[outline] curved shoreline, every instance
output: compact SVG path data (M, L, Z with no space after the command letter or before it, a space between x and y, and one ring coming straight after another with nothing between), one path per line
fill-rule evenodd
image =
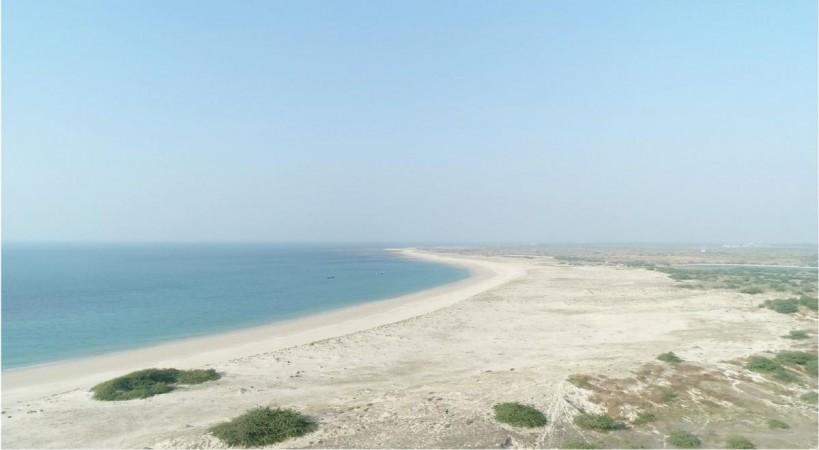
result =
M69 389L88 386L126 372L152 366L171 366L182 368L204 367L223 361L272 351L345 335L422 315L453 304L521 276L525 271L514 266L484 259L430 253L409 249L396 249L395 252L404 256L467 268L471 274L469 278L438 287L406 295L342 308L294 319L219 334L182 339L147 347L67 360L46 365L12 370L1 374L5 401L10 395L27 397L43 394L54 389Z

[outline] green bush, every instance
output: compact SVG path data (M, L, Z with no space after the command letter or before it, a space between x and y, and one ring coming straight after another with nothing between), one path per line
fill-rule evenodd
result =
M778 362L768 358L759 356L752 356L749 360L745 367L750 370L771 375L772 377L784 382L792 382L797 379L793 374Z
M783 337L789 339L799 340L804 339L808 339L809 335L807 330L791 330L788 335L782 336Z
M748 369L757 372L768 374L777 379L784 382L791 382L796 380L795 376L778 362L765 357L757 356L753 356L745 366Z
M811 353L796 351L783 351L778 353L775 357L776 360L782 364L788 364L795 365L804 366L810 362L817 360L817 355Z
M507 402L494 405L495 418L500 422L509 424L514 426L525 427L539 427L547 424L548 420L544 414L538 410L530 406L514 402Z
M193 370L185 370L179 372L176 383L180 384L198 384L219 379L220 375L213 369L195 369Z
M260 407L251 410L242 415L227 422L216 425L210 428L210 432L230 447L259 447L277 443L293 437L301 436L316 430L318 425L310 418L290 409L272 409L268 407Z
M819 394L816 393L818 392L809 392L800 396L800 400L815 405L819 402Z
M669 436L668 440L674 447L681 448L696 448L700 447L701 443L700 439L696 436L688 432L684 431L674 431Z
M604 432L615 430L619 430L625 428L624 424L616 421L607 415L603 414L582 414L575 416L574 423L581 428Z
M560 449L597 449L602 448L598 444L581 441L571 441L565 443L561 445Z
M667 352L661 354L657 356L657 359L661 361L674 364L682 362L683 360L677 356L677 355L672 352Z
M810 375L814 377L815 377L819 376L819 366L817 360L812 360L805 364L805 371Z
M790 428L788 424L780 420L774 419L769 419L767 422L769 428L772 429L788 429Z
M726 443L726 448L731 449L756 449L755 445L747 439L743 437L735 436L737 437L730 437Z
M799 299L799 304L808 308L816 312L819 308L819 302L817 301L817 297L813 296L813 297L803 295Z
M767 308L782 314L790 314L798 312L799 308L799 304L798 299L790 299L767 300L762 304Z
M745 366L748 370L765 373L768 372L773 372L783 367L777 362L768 358L759 356L753 356L748 361Z
M198 370L184 371L176 369L157 369L153 368L133 372L96 385L91 389L94 399L105 401L120 401L145 398L173 391L177 384L196 384L217 379L221 376L213 370Z
M656 416L649 412L640 412L637 416L633 421L633 424L640 425L656 421Z

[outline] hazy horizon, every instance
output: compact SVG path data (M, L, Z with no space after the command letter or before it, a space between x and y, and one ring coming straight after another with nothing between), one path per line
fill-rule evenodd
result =
M408 2L380 5L369 2L177 1L112 2L11 0L3 3L2 241L177 242L539 244L817 244L817 6L811 1L706 2L606 1Z

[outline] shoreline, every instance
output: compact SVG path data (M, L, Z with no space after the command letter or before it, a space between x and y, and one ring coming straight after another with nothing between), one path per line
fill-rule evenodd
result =
M468 278L433 288L395 297L340 308L296 318L225 332L173 340L154 345L75 358L32 366L6 369L2 373L2 387L6 401L12 396L39 395L52 388L69 389L83 386L87 388L101 381L135 370L151 367L171 366L183 369L205 367L223 361L292 347L341 336L401 321L443 308L519 277L523 272L506 265L483 259L432 253L409 249L386 249L401 256L462 267L471 271Z

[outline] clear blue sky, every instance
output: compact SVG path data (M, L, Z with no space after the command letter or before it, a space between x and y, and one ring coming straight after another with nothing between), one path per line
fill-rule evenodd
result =
M3 240L268 241L761 242L817 242L817 122L816 5L814 1L571 1L158 1L6 0L3 4Z

